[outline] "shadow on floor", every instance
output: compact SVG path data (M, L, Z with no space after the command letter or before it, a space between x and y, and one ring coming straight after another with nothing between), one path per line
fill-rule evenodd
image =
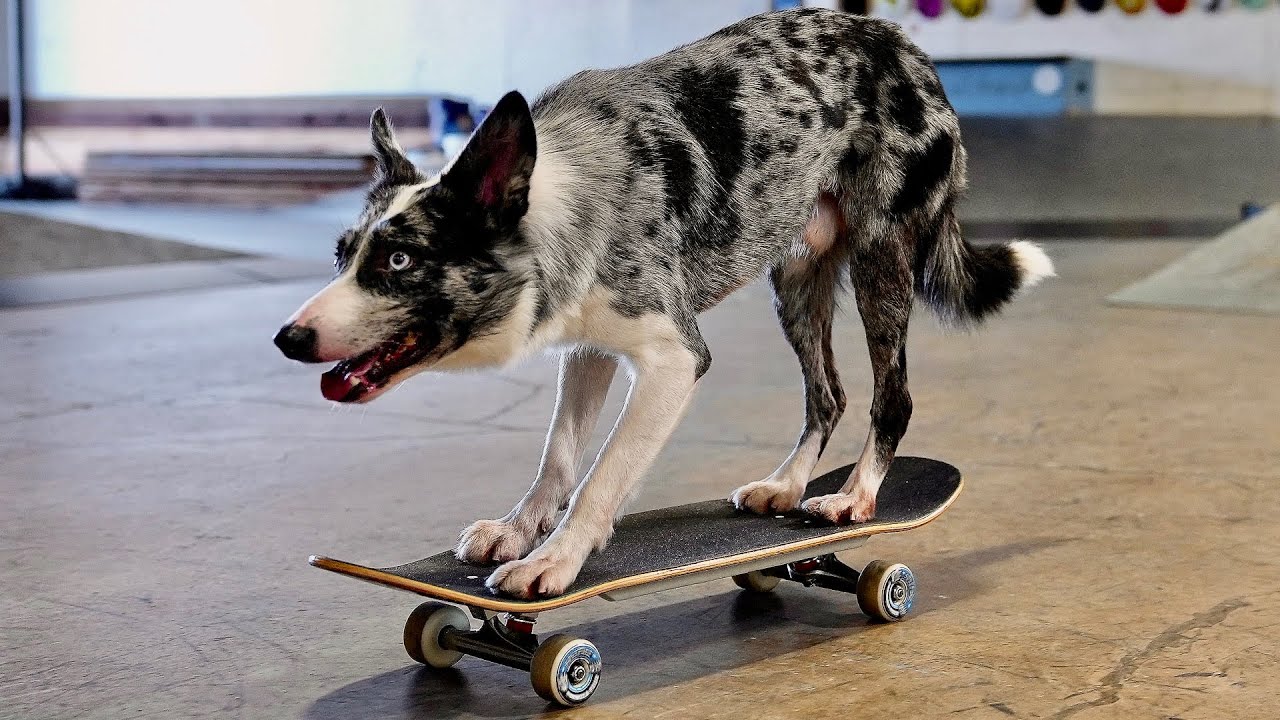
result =
M590 639L601 648L606 676L592 703L654 690L823 644L834 639L867 635L868 652L873 652L878 628L859 613L855 597L848 595L784 583L777 592L765 595L725 592L564 628L563 632ZM556 709L535 696L525 673L466 657L456 668L438 672L415 664L352 683L317 700L303 716L309 720L331 720L356 716L387 718L527 717ZM984 571L1008 558L1031 554L1071 541L1063 538L1034 538L964 553L941 556L914 568L930 589L919 598L916 615L924 615L987 592Z

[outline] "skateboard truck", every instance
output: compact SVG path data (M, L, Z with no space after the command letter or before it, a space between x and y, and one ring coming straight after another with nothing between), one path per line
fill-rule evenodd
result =
M734 582L741 588L750 592L770 592L784 579L810 586L816 586L856 595L860 608L872 619L885 622L895 622L904 618L913 606L916 593L916 581L913 573L906 565L879 560L872 561L860 572L839 560L833 552L823 555L733 576Z
M480 629L470 630L470 618L457 606L431 601L419 605L411 614L404 629L405 649L413 659L439 669L449 667L467 655L528 672L535 691L546 700L565 706L580 705L594 692L600 681L601 661L599 650L589 641L563 634L555 634L540 643L533 631L537 613L497 613L472 610L474 615L483 619Z
M765 571L769 575L801 583L807 587L816 586L848 593L856 594L860 575L858 571L842 562L833 553L792 563Z

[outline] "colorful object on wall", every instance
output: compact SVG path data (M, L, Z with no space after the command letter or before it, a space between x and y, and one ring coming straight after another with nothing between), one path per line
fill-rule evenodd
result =
M1125 14L1134 15L1140 13L1146 8L1146 0L1116 0L1117 5Z
M993 17L1004 20L1014 19L1024 14L1028 5L1028 0L986 0L987 14Z
M1251 10L1260 10L1268 8L1271 4L1271 0L1238 0L1238 2L1243 8Z
M1078 4L1081 9L1082 10L1088 13L1095 13L1101 11L1106 4L1106 0L1078 0Z
M1206 12L1215 13L1221 10L1223 6L1223 0L1197 0L1197 6Z
M1065 8L1065 0L1035 0L1035 4L1041 13L1050 16L1056 16L1061 14Z
M869 0L841 0L838 7L845 12L861 15L866 15L868 12Z
M972 18L982 14L985 9L985 0L950 0L952 6L958 13L967 18Z
M1167 14L1174 15L1181 13L1188 7L1188 0L1155 0L1157 6Z
M944 0L917 0L917 9L922 15L928 18L936 18L942 15L945 9L945 5Z
M914 5L914 0L874 0L871 4L871 14L877 16L892 19L899 19L904 17L909 14Z

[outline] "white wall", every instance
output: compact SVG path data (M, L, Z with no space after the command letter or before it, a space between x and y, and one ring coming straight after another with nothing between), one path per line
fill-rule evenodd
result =
M30 0L31 91L37 98L114 97L216 97L320 94L449 92L491 101L513 86L531 94L582 67L624 64L660 52L768 7L766 0ZM983 17L970 21L953 14L934 21L908 17L903 26L926 50L940 58L992 57L1064 54L1126 61L1164 69L1193 72L1271 88L1280 115L1280 11L1248 12L1234 8L1213 16L1194 10L1170 18L1153 7L1133 18L1111 8L1096 16L1070 11L1056 19L1031 14L1010 22ZM834 4L834 0L815 0L809 4Z
M8 0L0 0L0 97L6 97L8 93L8 38L7 17L8 9L7 4Z
M535 0L221 0L202 2L183 0L35 0L30 10L31 94L41 98L219 97L318 94L447 92L494 100L513 86L532 92L583 67L621 64L667 49L767 7L767 0Z
M502 83L501 50L504 0L470 0L455 2L400 0L36 0L30 8L31 94L46 99L85 97L105 98L204 97L402 93L432 91L467 93L479 89L489 91Z

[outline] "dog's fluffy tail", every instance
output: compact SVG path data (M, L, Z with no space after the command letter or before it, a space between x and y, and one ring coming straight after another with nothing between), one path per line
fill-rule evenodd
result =
M931 247L919 247L924 255L916 265L917 292L944 321L961 326L973 324L996 312L1021 290L1033 286L1045 278L1055 275L1052 261L1040 247L1027 241L1017 241L1006 244L977 246L969 244L961 236L958 222L950 212L943 214L948 218Z

